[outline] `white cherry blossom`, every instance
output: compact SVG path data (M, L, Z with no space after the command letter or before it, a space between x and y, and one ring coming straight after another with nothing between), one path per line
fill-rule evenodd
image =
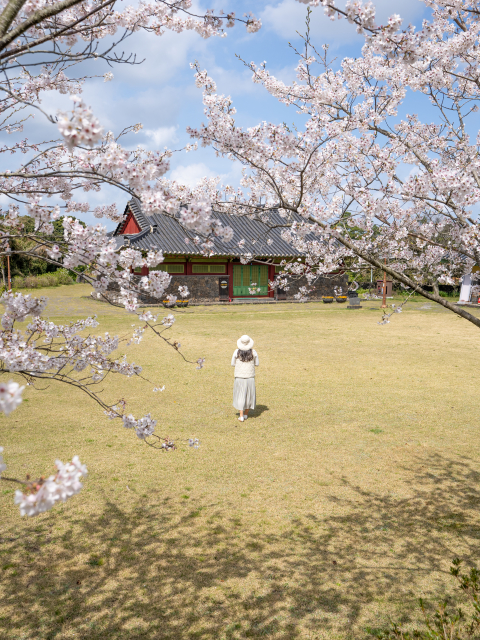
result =
M480 261L480 228L477 211L480 198L480 135L475 117L480 99L478 69L480 61L476 43L480 20L478 0L456 3L454 13L448 0L424 0L431 12L418 31L412 27L401 29L401 17L395 14L382 26L376 25L374 4L353 1L339 7L333 0L304 2L312 7L322 5L331 18L344 17L366 37L361 56L344 59L338 67L329 56L328 47L317 47L307 32L305 50L298 52L297 79L289 85L273 76L265 63L246 62L254 82L260 84L278 101L302 114L304 125L293 130L285 124L270 123L267 118L254 127L243 128L237 124L232 98L218 93L214 80L195 64L195 83L203 89L206 122L197 128L188 128L192 138L203 146L212 146L222 158L240 162L244 170L240 189L218 185L212 199L214 210L258 220L267 226L278 227L278 217L282 218L282 239L305 256L303 263L288 262L273 284L286 289L289 279L305 278L308 286L299 291L302 300L317 278L340 269L345 264L358 273L371 268L385 269L390 277L480 327L480 319L421 285L442 282L454 283ZM426 122L412 112L412 103L421 112L430 114ZM256 257L250 250L240 258L244 265ZM198 219L190 223L203 233Z
M22 393L26 386L20 386L17 382L10 380L8 383L0 382L0 411L4 413L7 416L21 404L22 400Z
M98 219L105 218L120 223L124 218L115 203L95 206L95 196L104 184L119 189L122 196L139 196L146 212L176 215L181 205L188 213L185 223L205 236L197 240L205 254L212 253L212 237L228 240L232 235L231 228L222 226L211 214L211 201L217 185L214 179L204 180L198 189L190 190L165 178L172 152L167 149L157 152L123 142L124 137L141 132L142 124L137 122L120 132L104 131L99 120L82 96L88 77L74 75L82 62L99 61L110 67L118 63L134 64L136 60L121 53L117 48L125 37L141 30L161 36L166 32L192 31L205 38L225 35L225 28L241 22L251 34L262 26L256 16L235 17L234 13L216 15L212 9L195 16L189 0L171 2L105 3L97 1L73 4L36 2L16 3L0 0L0 8L4 19L0 46L2 71L0 104L4 118L0 124L0 133L22 133L24 108L51 128L44 139L17 138L2 145L3 156L9 158L9 168L0 173L1 190L9 204L3 206L0 239L0 254L4 257L26 252L21 240L27 238L29 255L78 274L93 286L97 299L104 299L111 289L118 291L117 301L144 324L136 328L126 346L139 344L147 330L178 351L180 345L162 334L174 324L172 314L157 324L157 315L138 311L143 295L162 301L172 278L167 272L151 270L148 276L137 277L134 270L157 267L164 259L161 251L140 251L127 244L119 252L115 242L102 224L85 226L67 215L71 213L91 214ZM27 295L7 293L0 299L6 309L1 318L0 343L0 369L4 374L17 373L34 387L37 381L51 380L66 383L90 396L111 420L122 421L125 427L133 429L146 444L170 451L176 448L172 440L154 435L156 421L149 413L138 420L125 410L128 400L122 399L111 405L102 399L98 387L113 375L140 376L143 368L115 353L126 339L89 333L99 324L95 317L59 325L43 317L47 300ZM57 473L44 481L24 483L26 488L15 495L22 514L37 515L78 492L87 469L75 458L65 465L57 460ZM0 383L0 410L8 415L21 401L22 386L12 380ZM72 111L47 112L58 93L69 96L73 103ZM113 81L113 73L96 64L103 82ZM27 232L20 217L26 215L34 221L34 232ZM52 237L56 230L54 224L63 214L63 235ZM189 295L185 286L179 290L183 297ZM18 326L30 316L27 328ZM196 150L196 142L184 150ZM39 122L35 131L45 131ZM0 459L0 472L6 467ZM52 99L44 100L48 91Z
M87 467L81 463L78 456L74 456L71 462L63 464L60 460L56 460L57 473L48 477L46 480L42 480L37 483L33 482L28 485L28 491L25 493L20 490L15 491L14 503L19 505L20 511L20 515L34 516L51 509L56 503L65 501L80 491L83 485L80 481L83 477L87 475Z
M93 146L100 140L103 130L98 120L93 114L90 108L86 106L76 95L71 98L78 102L71 114L64 112L59 112L58 124L58 128L65 140L66 145L69 150L76 146Z

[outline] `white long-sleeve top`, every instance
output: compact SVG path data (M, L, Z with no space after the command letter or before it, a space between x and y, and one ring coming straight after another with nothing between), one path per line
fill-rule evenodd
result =
M255 377L255 367L259 365L259 360L257 352L254 350L252 350L253 354L253 360L247 362L243 362L237 358L238 348L233 354L232 358L231 365L235 367L234 374L235 378L251 378Z

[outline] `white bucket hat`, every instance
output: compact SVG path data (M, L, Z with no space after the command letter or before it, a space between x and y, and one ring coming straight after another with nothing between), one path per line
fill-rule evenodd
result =
M252 349L254 342L248 335L243 335L237 342L237 347L241 350L248 350Z

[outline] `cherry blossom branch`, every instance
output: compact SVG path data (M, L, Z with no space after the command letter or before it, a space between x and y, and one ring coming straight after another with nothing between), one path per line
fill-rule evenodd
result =
M62 2L57 3L36 11L20 25L13 29L7 34L0 37L0 49L4 48L13 41L31 28L39 24L49 18L55 16L72 7L82 2L82 0L62 0ZM95 13L101 8L106 5L112 4L115 0L107 0L109 1L89 14ZM18 10L10 22L10 25L23 4L17 3ZM73 24L78 24L78 20ZM61 35L61 29L59 35Z
M480 319L458 306L451 303L444 298L433 293L429 292L424 289L417 283L403 273L397 271L386 265L379 260L358 249L352 242L338 234L334 234L336 238L340 243L348 248L356 255L370 265L384 271L395 280L410 288L415 292L430 300L439 304L480 328Z
M0 38L3 37L14 20L20 10L26 2L28 0L10 0L0 16Z
M32 516L37 515L50 509L59 502L64 502L81 490L82 486L80 481L87 473L87 467L81 464L78 456L74 456L71 462L64 464L60 460L56 460L57 473L46 478L42 477L32 482L27 475L27 482L1 475L6 468L2 458L3 447L0 447L0 480L21 484L25 489L15 491L15 503L20 505L20 514Z

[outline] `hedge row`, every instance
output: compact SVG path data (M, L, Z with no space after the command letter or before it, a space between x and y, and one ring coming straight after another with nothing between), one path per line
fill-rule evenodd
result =
M30 289L35 288L52 287L63 285L69 285L74 284L74 281L66 269L60 269L55 272L48 273L36 276L31 275L26 277L16 276L12 279L12 288L17 289L27 288Z

